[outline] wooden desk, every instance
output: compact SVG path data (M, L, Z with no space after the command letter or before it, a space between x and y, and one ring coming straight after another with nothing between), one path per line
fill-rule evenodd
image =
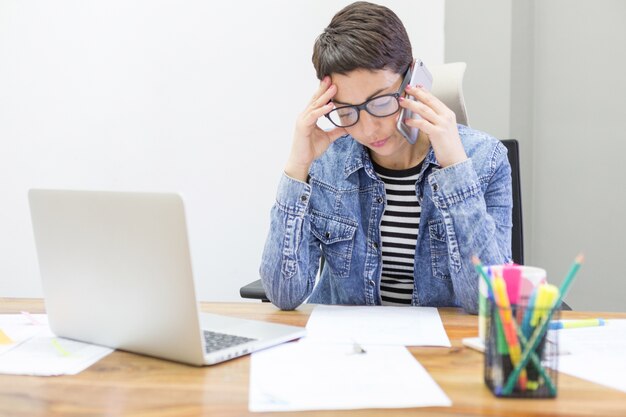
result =
M225 416L272 415L287 417L292 415L321 416L384 416L411 415L446 416L454 415L471 416L626 416L626 394L562 374L558 378L559 393L556 399L532 400L496 399L483 384L483 355L462 346L460 339L477 335L477 317L467 315L456 309L439 309L453 348L411 348L412 352L452 400L453 406L449 408L434 408L338 411L295 413L248 413L249 356L210 367L197 368L119 351L113 353L78 375L55 377L35 377L0 375L0 416L170 416L175 417L208 415ZM282 312L269 304L253 303L202 303L204 311L246 318L304 326L313 306L302 306L298 311ZM44 313L42 300L0 299L0 313L14 313L25 310L35 313ZM613 318L626 318L626 313L593 313L594 317ZM582 318L590 315L581 312L563 312L563 318Z

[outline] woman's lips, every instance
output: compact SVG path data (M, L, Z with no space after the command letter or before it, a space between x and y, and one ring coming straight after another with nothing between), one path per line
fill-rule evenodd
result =
M389 138L387 138L374 142L370 143L370 146L375 147L381 147L385 145Z

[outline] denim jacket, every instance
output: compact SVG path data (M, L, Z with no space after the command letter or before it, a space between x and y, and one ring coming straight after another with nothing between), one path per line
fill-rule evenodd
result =
M269 299L282 310L294 309L306 300L312 303L355 305L381 305L380 284L382 265L380 225L386 202L384 184L375 173L367 149L349 136L344 136L335 141L323 155L311 165L308 184L283 175L271 213L271 224L260 267L263 286ZM470 313L477 312L478 280L470 256L477 255L485 265L511 262L512 195L511 188L511 172L506 149L496 138L458 124L461 141L469 158L465 161L445 168L440 167L431 148L424 161L415 188L421 211L414 261L415 282L412 297L412 306L460 306ZM316 284L321 254L326 261Z

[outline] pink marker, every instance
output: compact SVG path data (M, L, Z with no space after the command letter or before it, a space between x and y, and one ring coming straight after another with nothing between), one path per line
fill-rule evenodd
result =
M521 282L522 280L522 271L520 267L516 265L505 265L503 268L503 278L506 284L507 292L510 304L519 304Z

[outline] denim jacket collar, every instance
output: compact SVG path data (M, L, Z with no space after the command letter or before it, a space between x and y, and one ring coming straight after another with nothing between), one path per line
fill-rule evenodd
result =
M365 147L353 139L351 142L350 150L347 155L344 171L345 178L349 177L352 174L358 170L366 165L365 161L369 160L369 156Z
M373 168L369 154L364 146L355 140L352 140L351 148L347 156L344 171L345 178L349 177L352 174L362 168L365 168L366 173L373 179L378 179L374 173ZM436 159L434 151L432 147L430 147L429 151L424 161L420 175L420 179L430 164L440 169L440 165Z

